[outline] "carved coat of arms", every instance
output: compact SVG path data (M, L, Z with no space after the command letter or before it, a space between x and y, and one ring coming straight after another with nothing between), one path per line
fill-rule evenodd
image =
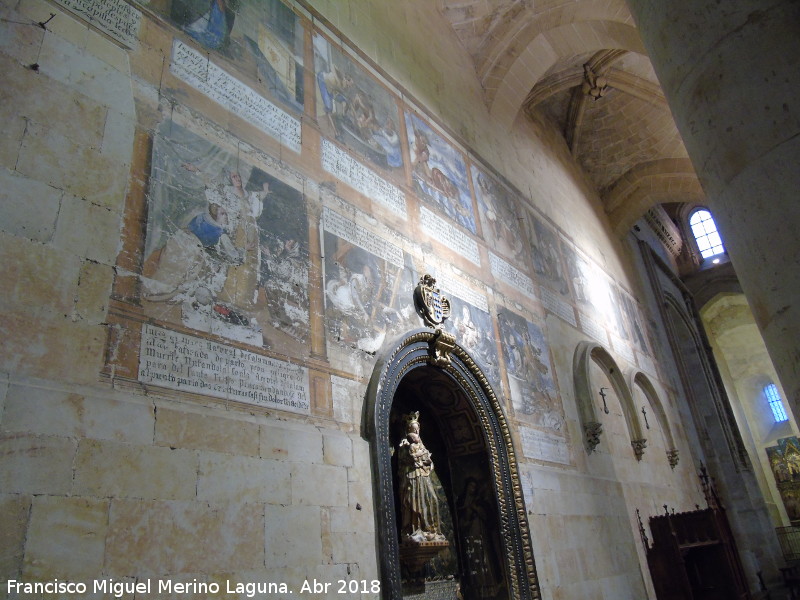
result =
M435 328L439 327L450 316L451 308L449 299L445 297L435 285L437 280L428 274L424 274L420 279L414 291L414 300L416 311L420 315L427 326Z

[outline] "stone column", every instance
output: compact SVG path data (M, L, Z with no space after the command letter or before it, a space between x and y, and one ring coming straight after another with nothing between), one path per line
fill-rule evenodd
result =
M725 245L762 334L795 418L800 418L800 212L800 4L795 0L627 0L688 152L702 184Z

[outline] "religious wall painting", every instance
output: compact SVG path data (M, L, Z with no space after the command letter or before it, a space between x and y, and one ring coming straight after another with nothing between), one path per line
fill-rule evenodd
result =
M622 307L628 322L631 333L631 338L635 347L641 352L649 355L650 353L646 339L647 333L645 322L641 311L634 299L624 292L619 292L622 299Z
M484 236L492 248L501 254L510 258L518 264L524 264L525 256L524 239L520 229L520 223L517 211L518 203L511 192L494 178L473 166L471 169L473 185L478 203L480 217Z
M630 340L629 327L623 316L624 303L623 300L623 293L619 286L612 284L611 289L611 303L613 318L613 326L617 335L624 340Z
M330 341L347 345L367 352L375 352L380 349L385 340L419 326L418 319L413 304L412 292L418 278L409 255L399 250L399 260L377 255L354 243L337 235L327 229L323 232L326 329Z
M593 262L585 257L568 243L563 244L567 276L572 284L577 304L586 313L601 322L607 323L613 320L612 295L612 282L602 269Z
M445 329L455 335L456 341L460 346L467 350L476 361L491 383L496 386L499 381L499 364L498 355L491 315L487 312L476 307L451 294L447 296L451 304L451 316L445 323Z
M541 428L555 432L562 432L565 422L563 410L554 379L549 353L549 348L542 329L514 312L503 309L498 315L498 320L502 350L505 362L512 403L517 417Z
M568 278L572 289L573 296L577 305L584 309L591 306L589 299L589 263L579 254L574 246L565 241L562 244L562 249L567 278Z
M466 165L463 156L448 142L424 121L412 113L406 112L406 129L409 141L413 186L422 199L436 207L452 220L475 235L477 229Z
M303 28L294 12L279 0L153 0L149 2L138 0L138 4L161 15L207 50L223 56L256 81L273 97L299 112L303 111L304 95L303 59L304 38Z
M559 238L555 231L533 214L529 212L531 225L530 230L530 239L534 270L538 277L539 283L547 286L565 297L569 297L569 289L567 273L562 263Z
M300 191L197 134L171 121L165 121L157 130L153 144L152 162L147 200L147 226L142 273L141 298L145 313L161 322L180 324L189 328L260 347L280 347L283 351L305 348L309 327L308 273L308 225L304 198Z
M793 525L800 525L800 440L795 436L779 439L776 446L766 447L766 451L774 478L788 516Z
M459 529L460 550L463 569L461 592L465 600L474 600L504 597L505 583L502 561L502 547L499 535L500 527L491 481L485 475L489 470L485 455L475 455L454 464L452 480L455 492L455 526Z
M372 163L384 168L401 172L404 163L399 130L400 124L399 110L393 96L362 68L320 34L315 33L313 38L317 117L323 134L338 141L356 153L365 157Z

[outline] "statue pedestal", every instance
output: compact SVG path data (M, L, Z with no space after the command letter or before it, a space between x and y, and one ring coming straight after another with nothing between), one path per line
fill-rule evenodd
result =
M444 550L449 546L449 542L444 540L420 541L406 540L400 544L400 562L412 573L418 572L424 565L435 557L440 552Z
M412 540L406 540L400 544L399 549L400 561L406 584L415 588L421 586L424 590L425 582L425 565L429 562L440 552L449 547L449 542L445 540L417 541Z

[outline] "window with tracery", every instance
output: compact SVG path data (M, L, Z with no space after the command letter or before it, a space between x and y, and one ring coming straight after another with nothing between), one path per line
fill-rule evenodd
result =
M776 385L773 382L764 387L764 393L769 403L774 419L776 423L787 421L788 417L784 406Z
M725 252L723 244L712 215L708 210L701 209L696 211L691 215L689 223L701 254L703 258L707 258L721 254Z

